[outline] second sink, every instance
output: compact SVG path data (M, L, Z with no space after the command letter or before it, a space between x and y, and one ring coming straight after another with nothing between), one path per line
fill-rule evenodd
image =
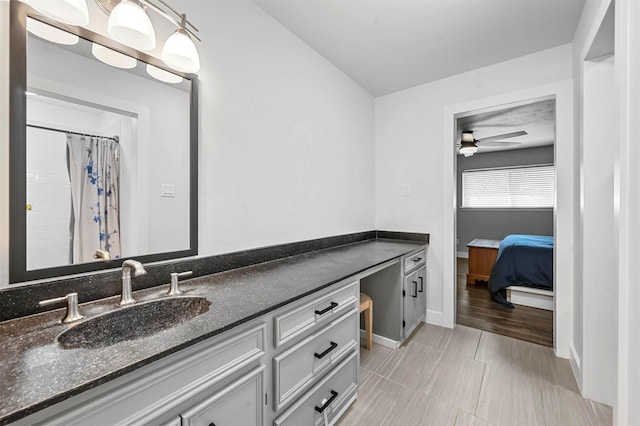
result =
M91 349L109 346L119 342L145 337L175 326L203 313L207 312L211 303L204 297L190 296L192 297L174 297L149 301L121 308L83 321L59 334L56 340L62 349L75 349L80 348Z

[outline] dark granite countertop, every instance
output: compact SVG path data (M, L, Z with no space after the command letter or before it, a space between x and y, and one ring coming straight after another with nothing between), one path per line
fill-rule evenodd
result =
M61 349L55 341L57 335L70 326L58 323L63 315L63 309L11 320L0 323L0 360L0 424L7 424L148 364L172 353L258 317L337 282L419 248L425 243L396 240L370 240L308 253L183 281L180 286L186 296L205 296L211 303L208 311L174 327L146 337L120 342L107 347L92 349ZM118 296L80 305L82 313L88 318L117 309ZM168 284L133 293L139 302L165 297Z

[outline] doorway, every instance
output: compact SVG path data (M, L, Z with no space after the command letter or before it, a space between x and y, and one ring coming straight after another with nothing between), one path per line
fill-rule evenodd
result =
M547 346L553 346L553 209L555 202L554 146L555 142L555 99L542 99L472 111L457 115L456 195L457 203L456 236L456 323ZM498 248L502 257L496 262ZM494 262L498 266L492 271Z
M577 198L574 190L575 170L572 80L567 80L462 103L445 107L443 111L443 139L451 149L443 149L443 242L442 262L443 266L443 307L442 320L437 323L455 328L456 320L456 221L457 217L456 174L456 149L453 142L456 138L456 118L472 111L491 111L497 105L515 105L529 102L533 100L556 99L556 121L554 154L556 174L556 203L553 211L555 244L554 257L554 310L553 321L554 351L557 356L569 359L570 345L574 272L574 259L572 245L574 230L573 218L577 203Z

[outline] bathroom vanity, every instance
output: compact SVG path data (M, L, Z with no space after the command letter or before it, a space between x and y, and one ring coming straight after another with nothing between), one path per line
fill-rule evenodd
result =
M399 345L410 333L402 333L402 322L421 320L426 310L416 295L426 295L426 280L421 287L418 275L424 269L425 244L420 242L375 239L320 250L192 279L181 282L182 297L204 297L211 303L208 310L186 321L145 337L126 340L104 346L63 349L55 336L72 326L60 324L61 310L0 323L0 332L5 341L0 354L7 362L0 366L0 374L6 384L0 392L0 423L32 424L143 424L196 425L203 424L292 425L333 423L357 397L359 357L359 294L361 283L366 282L370 289L380 286L400 296L392 300L376 300L377 315L390 303L400 303L393 309L399 316L387 319L399 335L380 335L380 339ZM87 320L116 308L117 296L79 306ZM166 297L167 285L134 292L139 305ZM410 309L402 300L411 299ZM415 264L421 264L418 268L405 268Z

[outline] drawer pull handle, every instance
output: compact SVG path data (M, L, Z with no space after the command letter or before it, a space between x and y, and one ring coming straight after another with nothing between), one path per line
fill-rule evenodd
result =
M423 277L418 277L418 278L420 281L420 287L419 292L423 292L424 290L424 281Z
M325 410L333 401L338 395L338 392L331 390L331 397L321 406L315 406L315 410L319 413L323 413Z
M413 261L416 263L420 262L420 260L421 262L423 258L421 257L416 257L418 258L414 258Z
M330 306L327 307L327 308L320 310L315 310L315 314L318 315L322 315L330 311L339 305L339 304L335 302L331 302Z
M319 354L318 353L314 353L314 356L319 359L321 359L328 354L333 350L338 347L338 344L334 342L330 342L330 347L323 352Z
M414 285L414 294L412 296L413 298L417 298L417 292L418 294L417 285L417 281L412 281L412 282Z

